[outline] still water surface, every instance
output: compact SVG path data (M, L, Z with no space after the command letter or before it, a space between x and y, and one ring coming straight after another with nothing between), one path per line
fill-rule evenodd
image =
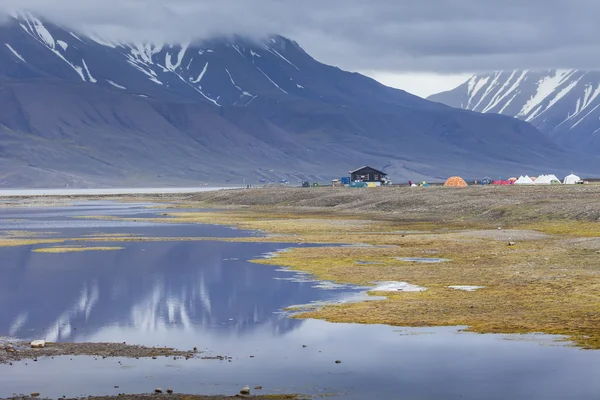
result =
M118 251L51 254L30 252L35 246L0 248L0 336L57 341L114 341L188 349L196 346L211 355L230 355L232 362L212 360L175 360L166 357L155 360L114 359L98 360L88 357L63 357L19 362L12 366L0 365L0 396L37 391L50 397L149 392L158 387L203 394L235 394L241 387L261 385L269 393L336 393L348 399L597 399L600 392L600 353L561 346L542 336L518 337L464 333L455 328L408 329L377 325L333 324L322 321L290 319L283 309L291 305L323 301L348 301L360 295L361 288L317 284L307 276L246 261L295 244L235 243L216 241L191 242L146 242L103 244L126 247ZM163 212L137 205L102 204L82 204L66 209L25 210L0 208L0 230L29 229L64 237L94 233L134 233L145 236L196 236L219 237L246 236L254 233L213 225L164 225L73 219L78 215L143 215Z

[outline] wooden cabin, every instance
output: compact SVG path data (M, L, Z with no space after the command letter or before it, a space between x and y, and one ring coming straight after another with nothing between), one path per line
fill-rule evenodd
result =
M386 178L387 174L383 172L368 166L364 166L349 172L350 172L351 178L351 182L363 182L368 183L372 182L381 184L386 182Z

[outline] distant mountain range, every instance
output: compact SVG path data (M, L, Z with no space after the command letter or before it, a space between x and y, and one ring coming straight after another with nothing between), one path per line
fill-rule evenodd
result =
M351 169L366 164L385 169L393 180L442 179L455 173L468 177L516 175L520 173L575 172L585 175L595 166L564 149L529 124L505 116L479 114L442 105L382 85L372 79L317 62L295 42L277 35L257 41L235 36L175 45L115 42L64 28L22 11L0 27L0 179L0 187L127 186L163 186L315 180L326 180L346 174Z
M438 102L455 107L485 113L496 113L512 116L531 123L560 145L586 155L597 155L600 151L600 71L587 71L571 69L551 69L553 70L535 71L521 70L496 72L487 74L475 75L466 82L452 90L430 96L429 100Z

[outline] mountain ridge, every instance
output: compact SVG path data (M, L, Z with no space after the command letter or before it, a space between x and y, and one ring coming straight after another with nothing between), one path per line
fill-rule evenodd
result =
M454 173L468 176L545 172L550 166L566 172L575 164L581 173L592 169L529 125L508 117L478 114L429 101L383 85L370 78L318 62L293 41L276 35L263 41L221 38L179 45L124 44L86 37L26 13L0 26L0 79L0 167L0 186L113 186L182 185L231 182L326 181L362 164L384 167L393 180L441 179ZM513 144L508 150L499 148L507 140Z
M432 95L427 99L455 107L485 113L497 113L515 117L531 123L562 146L589 155L596 155L600 149L600 139L595 137L600 130L600 71L569 69L550 69L548 70L524 70L502 71L475 75L465 82L452 90Z

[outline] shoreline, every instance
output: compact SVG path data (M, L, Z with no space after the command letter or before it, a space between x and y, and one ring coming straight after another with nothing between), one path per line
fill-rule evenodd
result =
M426 189L396 188L352 189L340 188L273 188L200 193L192 195L169 207L177 210L161 218L137 218L138 221L177 223L216 223L264 233L266 237L252 237L255 242L289 241L324 244L324 247L299 248L278 254L275 258L251 261L310 273L318 279L343 284L372 285L376 282L397 282L427 288L421 292L369 292L374 296L386 296L383 301L326 306L318 310L297 314L293 318L315 318L335 322L378 324L397 326L468 326L471 332L516 334L536 332L566 336L580 348L600 349L600 316L595 310L600 309L600 273L596 268L600 246L600 201L600 186L587 185L578 187L474 188L461 189L445 188ZM441 264L402 262L400 258L432 258L449 259ZM219 208L219 211L185 212L186 208ZM339 247L339 244L366 244L370 247ZM482 287L476 290L460 290L455 287ZM125 219L97 216L97 218Z
M138 195L142 196L151 195L179 195L206 192L208 191L238 189L243 187L238 185L226 185L224 186L181 187L171 187L155 188L151 187L133 188L90 188L84 189L72 188L24 189L0 189L0 199L5 198L51 197L88 196L125 196L130 195L134 196Z

